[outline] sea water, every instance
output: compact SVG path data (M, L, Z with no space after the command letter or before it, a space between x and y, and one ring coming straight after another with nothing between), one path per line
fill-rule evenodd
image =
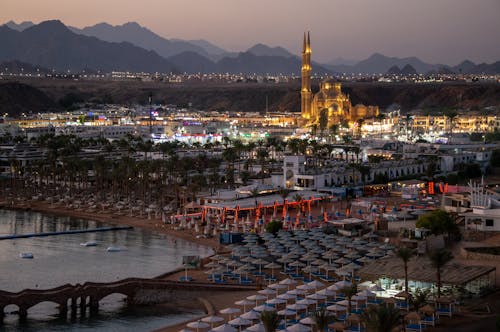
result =
M67 283L102 282L109 282L131 277L151 278L180 267L183 255L192 255L207 256L212 252L210 248L202 246L166 235L135 228L131 230L124 230L4 240L0 240L0 290L15 292L25 289L44 289L56 287ZM54 303L43 303L35 306L28 310L28 319L24 322L20 322L17 315L13 313L17 308L11 305L6 308L7 313L0 330L15 331L148 331L188 319L201 313L200 312L178 313L169 313L154 306L148 307L127 307L121 296L111 295L100 302L98 315L63 319L57 318L58 310ZM103 227L111 225L95 221L68 217L54 216L26 211L0 210L0 235L52 232ZM23 252L32 252L34 259L23 259L18 255ZM111 246L122 248L120 252L107 252L106 248ZM80 243L95 241L97 246L84 247Z

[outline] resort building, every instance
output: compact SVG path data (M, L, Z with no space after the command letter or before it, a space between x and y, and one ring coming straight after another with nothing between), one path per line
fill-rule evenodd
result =
M292 188L298 190L319 190L330 187L349 185L355 185L372 182L376 176L383 176L390 180L410 175L416 175L423 174L426 169L426 165L419 160L412 159L400 160L397 161L393 160L382 161L378 163L368 163L362 164L363 168L358 168L343 161L325 160L319 161L314 158L309 158L304 155L288 155L284 157L283 171L284 181L283 186L287 188Z
M441 274L441 280L443 287L443 293L453 295L468 295L463 293L478 295L483 291L489 289L495 285L495 276L496 268L489 266L468 266L451 262L442 267ZM384 290L383 295L387 297L394 296L404 290L404 278L405 274L403 265L400 258L393 257L375 260L359 270L359 275L380 285ZM436 270L430 267L432 266L430 260L425 256L412 258L408 263L408 272L409 288L412 292L418 289L434 289L436 284Z

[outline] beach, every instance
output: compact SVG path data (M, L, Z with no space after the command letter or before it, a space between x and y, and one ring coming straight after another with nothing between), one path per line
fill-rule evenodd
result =
M113 213L106 210L94 212L67 208L61 206L53 207L48 202L33 201L19 204L7 204L0 202L3 208L35 211L48 214L95 220L116 225L125 225L145 229L152 232L166 234L212 248L223 253L226 248L219 246L218 238L209 238L197 237L198 233L192 229L176 230L173 225L162 223L161 218L135 217ZM207 315L217 315L220 310L227 307L235 307L234 302L254 294L260 286L256 285L255 290L235 291L207 291L198 303L193 303L191 306L206 310L207 314L201 315L196 320ZM478 314L469 311L460 313L452 320L445 319L439 327L433 329L437 331L446 331L458 326L471 328L490 327L493 318L492 314L483 312ZM203 270L188 270L188 274L195 282L207 282L207 276ZM181 268L176 271L168 272L160 277L171 280L177 280L186 272ZM494 313L499 308L498 297L498 292L489 296L486 300ZM174 332L185 328L186 321L172 326L167 326L155 331L157 332ZM454 248L455 256L460 261L458 250ZM482 309L482 304L477 304L477 307ZM497 243L497 239L492 241Z

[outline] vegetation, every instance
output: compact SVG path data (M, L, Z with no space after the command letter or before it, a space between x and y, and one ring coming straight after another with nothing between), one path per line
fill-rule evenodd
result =
M348 302L347 313L349 315L351 313L352 309L351 301L352 297L358 293L358 285L355 283L354 283L349 286L341 288L340 291L343 295L344 294Z
M260 318L266 332L272 332L276 331L280 323L280 318L277 313L276 311L263 311L261 314L261 318Z
M402 261L404 265L405 281L405 291L408 295L409 294L408 289L408 263L412 257L414 253L410 248L404 247L402 247L397 250L396 254Z
M500 167L500 150L494 150L492 153L490 161L490 165L493 167Z
M276 221L274 220L270 222L265 226L266 232L276 235L282 228L283 227L283 223L280 221Z
M438 299L441 295L441 273L442 269L449 261L453 259L452 253L444 249L439 249L429 253L429 257L431 261L432 265L436 270L437 286L437 293Z
M417 289L412 295L409 299L410 300L410 304L412 305L414 310L417 311L426 304L430 294L430 290L428 289Z
M401 324L400 310L394 306L384 304L382 305L369 305L365 310L362 315L362 320L366 325L367 331L372 332L392 332L395 328Z
M324 307L314 312L314 318L313 316L318 331L323 331L327 330L328 325L333 321L334 318Z
M450 235L459 233L459 229L457 225L449 213L440 209L432 211L420 216L419 217L416 223L416 227L429 229L432 234L436 235L445 234Z

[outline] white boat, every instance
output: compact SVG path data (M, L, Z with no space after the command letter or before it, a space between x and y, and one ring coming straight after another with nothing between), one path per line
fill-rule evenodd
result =
M113 246L111 246L106 249L108 253L109 252L118 252L122 251L122 248Z
M84 243L80 243L81 246L89 247L93 246L97 246L97 242L93 241L88 241Z
M34 255L32 253L28 252L24 252L19 254L20 258L31 259L35 258L34 257Z

